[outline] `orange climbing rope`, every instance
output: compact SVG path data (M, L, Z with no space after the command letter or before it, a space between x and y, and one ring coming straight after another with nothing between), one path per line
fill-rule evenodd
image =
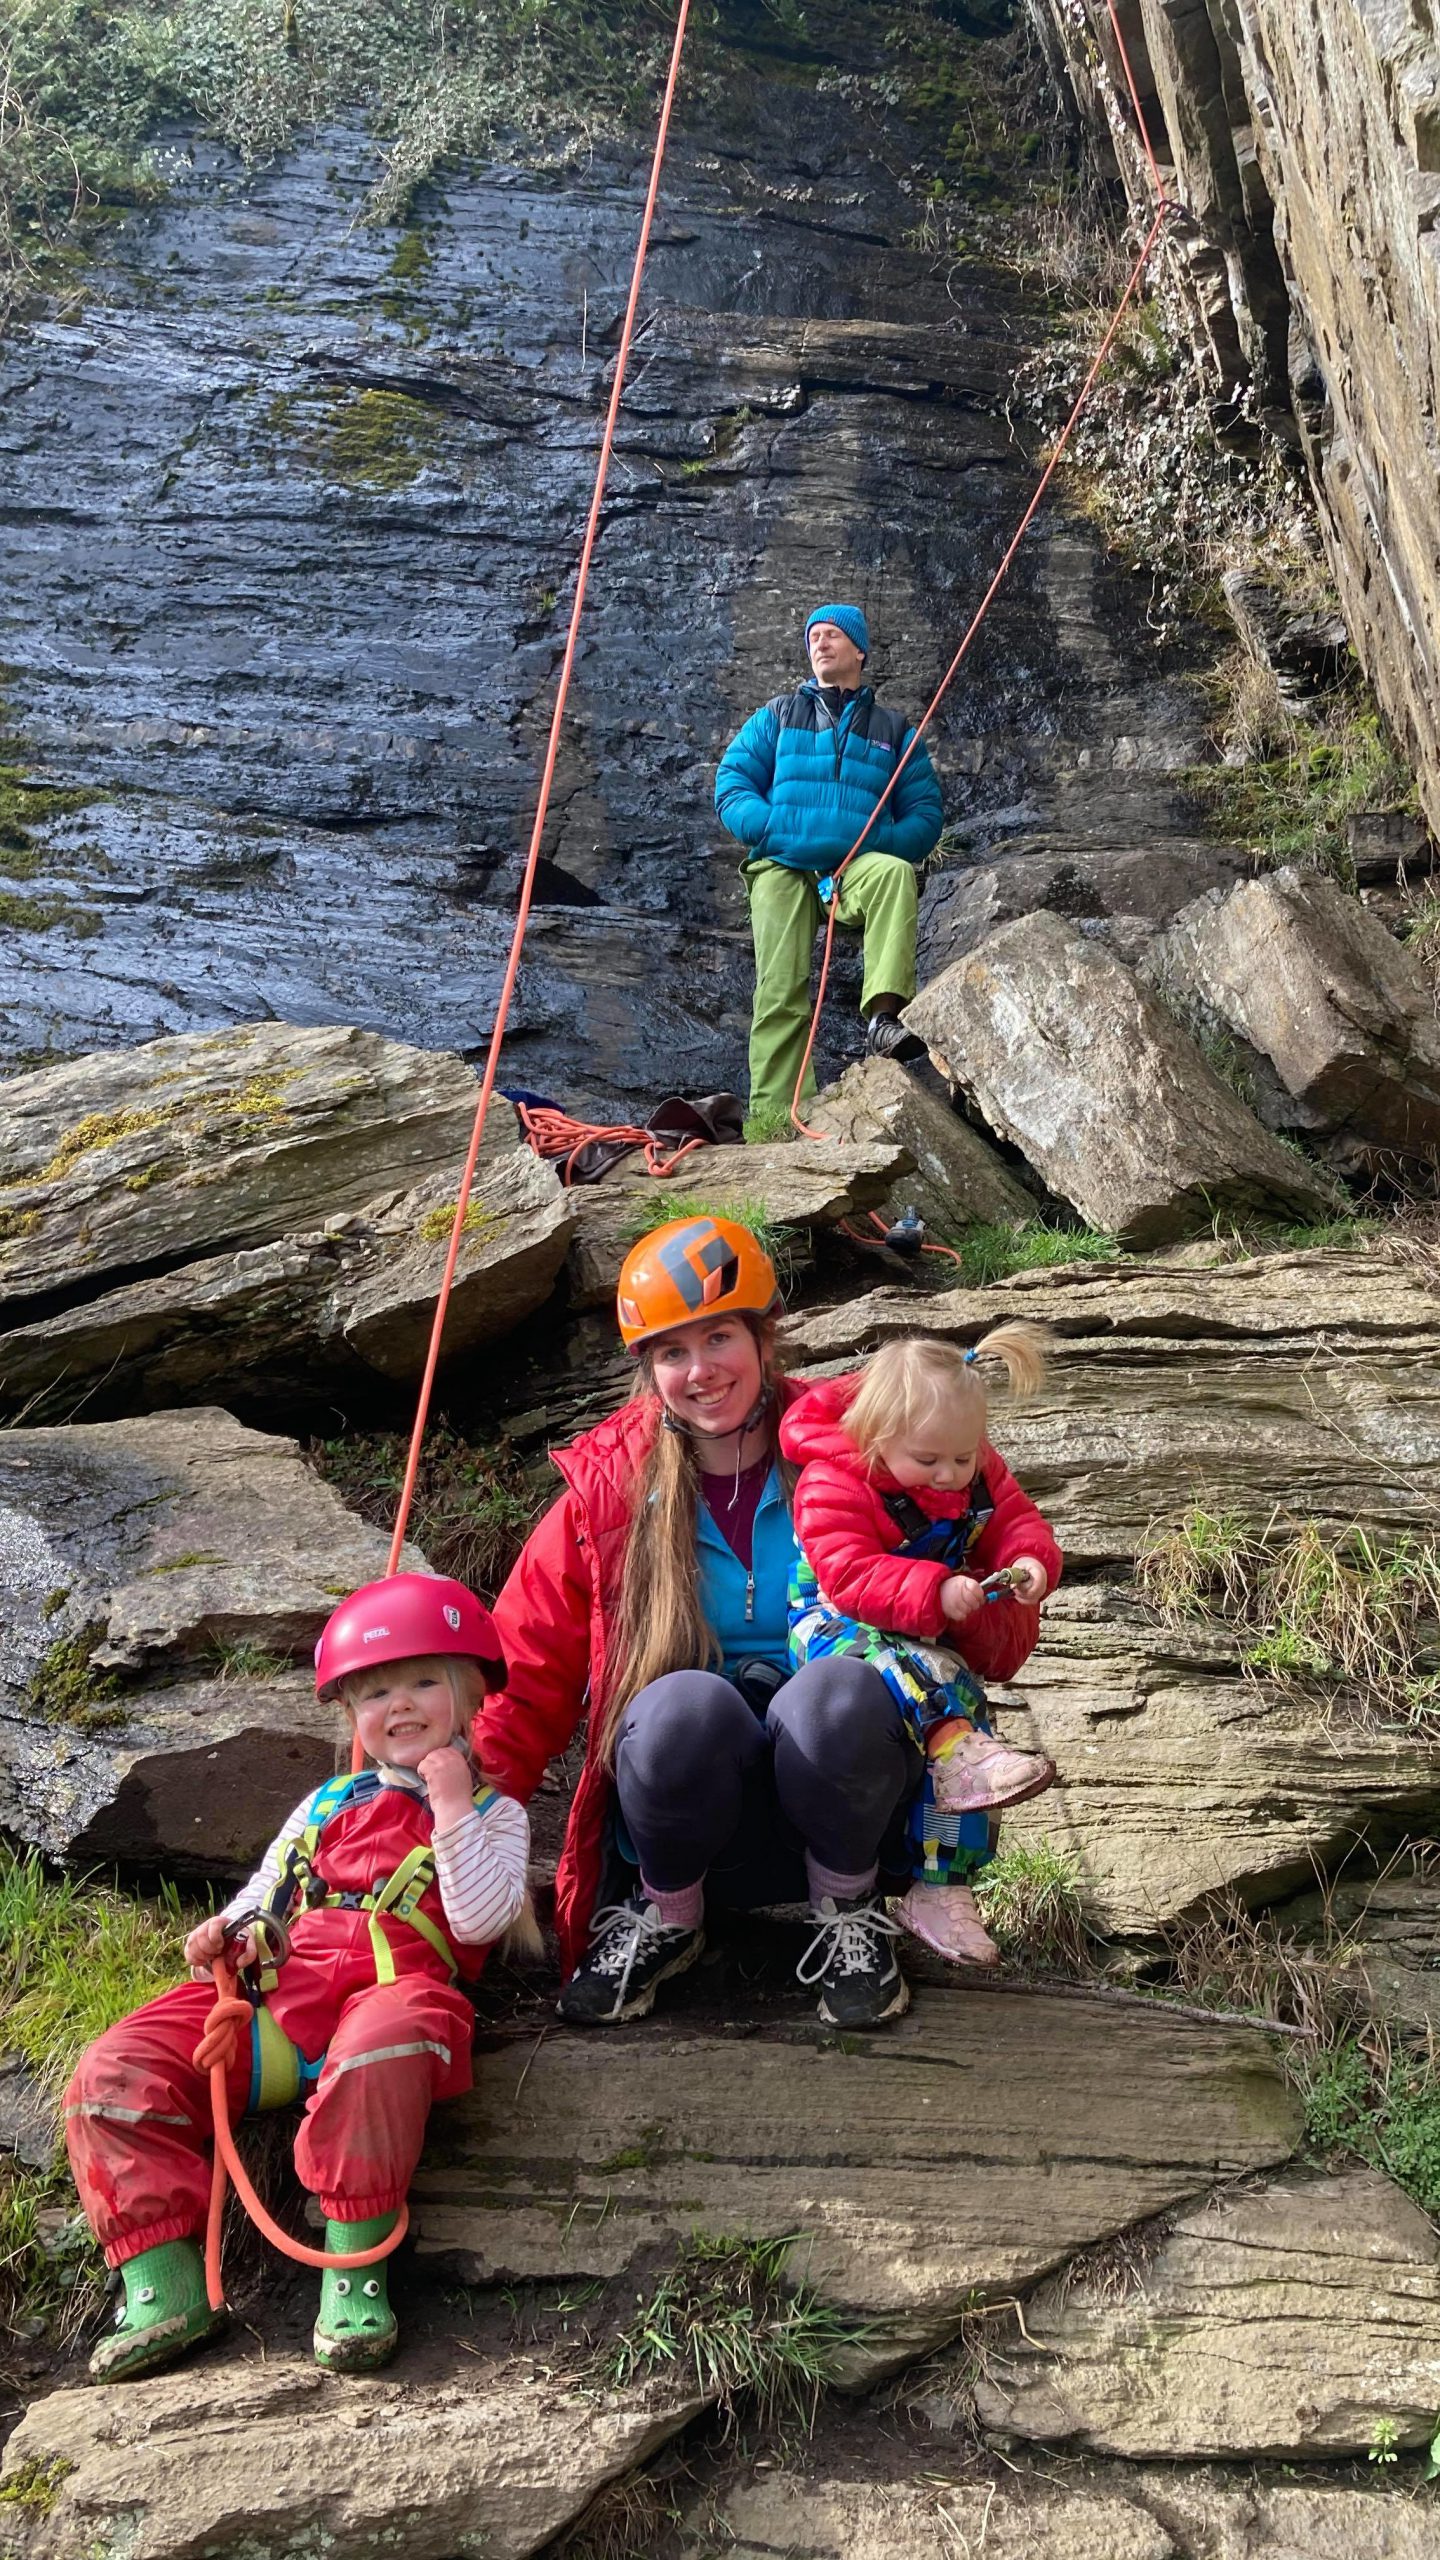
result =
M492 1030L439 1289L386 1571L397 1572L407 1529L450 1295L527 927L589 573L598 534L619 409L623 395L688 22L690 0L679 0L679 9L590 504L511 945ZM251 2008L235 1991L232 1968L218 1960L213 1968L217 1997L197 2052L197 2066L209 2070L215 2142L206 2248L207 2282L212 2308L223 2305L220 2247L226 2182L232 2179L250 2217L275 2247L303 2264L325 2267L364 2266L389 2254L404 2233L405 2208L385 2242L370 2250L342 2255L311 2249L295 2241L269 2217L245 2174L230 2131L226 2071L243 2016L248 2024ZM364 1758L356 1741L353 1766Z
M1166 220L1180 207L1166 195L1114 0L1105 0L1156 198L1156 212L1098 351L1024 513L936 691L858 837L830 876L837 892L830 900L818 985L806 1046L791 1101L790 1119L801 1136L823 1141L827 1134L808 1125L801 1116L800 1103L811 1062L828 985L839 904L838 883L862 849L920 741L931 724L990 609L1042 501L1095 386Z
M232 2182L250 2218L272 2245L297 2262L322 2269L370 2266L391 2254L398 2246L408 2226L408 2208L402 2201L393 2228L382 2241L365 2250L344 2253L324 2251L298 2242L272 2218L255 2191L237 2150L229 2122L227 2076L242 2034L248 2034L253 2014L250 2003L236 1993L234 1972L222 1957L211 1966L217 1995L194 2054L195 2066L209 2074L215 2139L205 2242L207 2292L211 2309L223 2310L222 2234L226 2185Z
M439 1288L386 1570L396 1573L404 1544L458 1256L525 939L589 574L598 533L687 30L690 0L680 1L624 319L617 354L512 939L489 1044ZM397 2246L407 2224L404 2205L387 2239L368 2250L341 2254L308 2248L283 2231L261 2204L239 2158L229 2124L227 2072L252 2009L236 1991L234 1970L221 1958L212 1967L217 1996L196 2051L196 2064L209 2072L216 2142L206 2242L207 2283L212 2307L222 2308L221 2233L226 2185L232 2180L249 2215L274 2246L299 2263L320 2267L362 2266L383 2259ZM1155 217L1089 373L1023 517L926 712L865 827L834 875L837 880L862 848L916 746L939 708L1012 563L1094 387L1166 218L1177 208L1166 199L1114 1L1106 1L1157 199ZM813 1050L832 955L836 905L832 900L815 1011L792 1105L793 1123L808 1137L820 1136L800 1119L798 1104ZM595 1129L571 1122L581 1144L598 1135L632 1137L651 1148L654 1132ZM680 1148L671 1164L702 1140ZM567 1167L576 1149L567 1141ZM363 1758L356 1741L354 1766Z

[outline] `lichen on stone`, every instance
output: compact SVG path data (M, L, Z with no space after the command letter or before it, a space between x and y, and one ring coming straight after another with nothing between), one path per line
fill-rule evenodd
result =
M438 1204L420 1220L417 1231L419 1238L428 1243L447 1241L453 1228L459 1199ZM462 1223L462 1235L481 1235L495 1233L503 1223L496 1215L472 1201L467 1206Z
M29 1687L30 1708L48 1722L66 1724L82 1732L93 1732L125 1723L126 1709L116 1704L121 1686L114 1674L94 1668L90 1653L101 1631L92 1624L55 1641L42 1656Z
M367 388L357 392L337 394L330 406L314 454L328 475L350 486L389 493L412 484L440 451L440 426L433 412L422 403L401 394Z

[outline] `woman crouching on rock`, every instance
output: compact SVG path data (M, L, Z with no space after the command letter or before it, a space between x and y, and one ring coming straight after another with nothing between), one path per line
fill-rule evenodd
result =
M610 2024L647 2014L661 1982L690 1968L703 1950L706 1905L743 1909L808 1897L817 1927L796 1973L819 1990L821 2019L849 2029L877 2026L909 2005L876 1875L888 1833L905 1869L904 1820L923 1765L883 1677L863 1661L836 1654L789 1674L786 1601L797 1549L778 1461L779 1417L801 1389L775 1374L774 1339L779 1300L773 1266L746 1227L700 1215L661 1226L632 1250L619 1277L619 1327L641 1371L632 1400L555 1457L567 1488L531 1535L495 1607L509 1681L476 1718L477 1750L496 1785L524 1803L589 1706L587 1749L557 1876L557 1918L567 1979L559 2009L572 2023Z

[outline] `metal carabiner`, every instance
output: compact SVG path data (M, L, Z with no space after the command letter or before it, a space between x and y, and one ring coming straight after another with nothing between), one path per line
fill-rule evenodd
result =
M275 1914L257 1908L237 1915L224 1924L223 1943L227 1949L234 1942L253 1932L256 1944L254 1963L278 1967L288 1960L291 1950L291 1934L285 1921Z

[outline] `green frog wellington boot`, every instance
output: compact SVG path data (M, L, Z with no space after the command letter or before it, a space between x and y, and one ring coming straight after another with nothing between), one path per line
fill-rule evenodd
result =
M350 2373L372 2371L387 2362L397 2343L398 2331L387 2293L387 2259L364 2266L324 2269L318 2318L313 2335L314 2361L328 2371ZM329 2252L346 2253L374 2246L392 2230L396 2216L392 2213L358 2222L327 2221L324 2246Z
M224 2325L225 2313L213 2311L209 2305L203 2257L194 2240L169 2241L139 2253L121 2265L125 2298L110 2335L95 2348L88 2367L95 2382L108 2383L129 2378L170 2363Z

